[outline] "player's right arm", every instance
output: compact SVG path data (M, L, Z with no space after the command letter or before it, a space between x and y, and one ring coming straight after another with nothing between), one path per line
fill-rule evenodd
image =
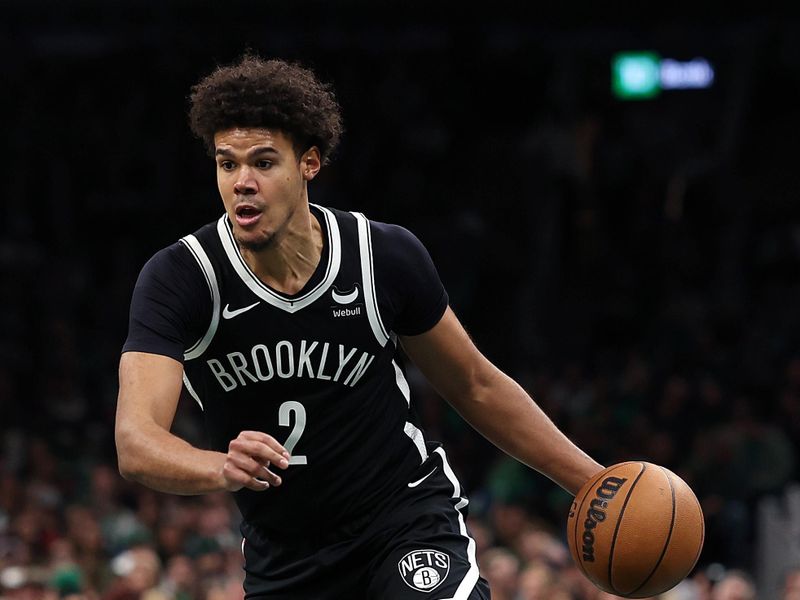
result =
M225 490L235 491L245 487L257 491L280 484L280 478L268 468L275 465L284 469L288 452L273 438L262 432L244 431L231 441L226 453L199 449L170 432L180 395L183 378L183 353L188 341L207 325L211 306L205 281L193 258L181 244L176 244L155 255L142 270L133 294L128 338L120 361L119 378L120 385L116 416L115 435L120 473L125 477L161 491L180 494L195 494Z
M245 487L258 491L266 489L271 485L280 485L280 478L264 466L274 464L283 467L288 466L286 450L270 436L262 432L244 431L230 443L227 454L197 448L169 432L181 392L183 367L181 363L169 357L139 352L127 352L122 355L119 368L120 389L117 407L115 434L120 472L124 477L161 491L179 494L198 494L224 490L235 491Z
M392 328L399 336L404 350L439 393L473 426L500 449L547 476L574 495L589 478L604 468L569 440L532 399L525 390L488 360L475 346L449 306L448 297L428 252L415 235L401 228L379 224L373 226L376 272L385 275L376 282L379 292L384 289L384 303L394 317Z

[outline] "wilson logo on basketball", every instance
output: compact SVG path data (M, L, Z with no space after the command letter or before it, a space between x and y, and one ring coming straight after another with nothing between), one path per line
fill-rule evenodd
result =
M593 562L595 558L594 555L594 542L595 540L594 529L606 519L606 510L609 506L609 502L615 497L623 485L627 480L627 478L607 477L596 490L596 496L591 502L586 514L586 518L584 522L584 531L582 537L583 544L581 549L583 560L587 562Z

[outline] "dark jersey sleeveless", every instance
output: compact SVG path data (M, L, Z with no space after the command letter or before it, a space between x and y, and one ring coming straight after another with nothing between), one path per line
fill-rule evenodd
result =
M265 285L251 271L239 251L226 215L161 253L143 271L132 300L131 329L124 349L158 353L184 359L184 385L202 408L212 448L227 453L228 443L244 430L264 431L280 441L292 455L289 469L280 472L284 484L260 493L244 489L234 494L245 521L272 534L330 530L358 519L405 485L412 473L427 457L424 439L411 407L409 386L397 358L397 334L419 334L436 324L447 306L447 297L424 247L409 233L400 227L370 222L364 216L311 205L322 226L324 245L321 261L310 281L297 295L282 294ZM180 343L183 357L174 356ZM196 264L188 263L187 250ZM206 315L199 329L199 315Z

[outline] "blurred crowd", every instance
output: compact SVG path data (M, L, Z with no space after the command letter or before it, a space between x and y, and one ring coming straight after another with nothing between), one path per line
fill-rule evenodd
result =
M228 494L185 497L161 494L121 479L110 462L63 460L43 438L35 438L25 444L21 465L4 463L0 500L0 598L24 600L194 600L238 600L242 599L243 562L237 512ZM495 491L495 501L481 503L482 496L491 490L476 490L468 525L476 543L476 555L483 574L491 583L493 600L608 600L617 597L599 590L580 571L569 554L562 531L518 495ZM662 600L754 600L758 598L800 600L800 567L785 572L780 588L758 597L753 575L745 569L709 561L707 556L689 578L672 590L658 597Z
M406 226L419 236L433 255L456 312L483 351L524 386L569 436L604 465L637 458L667 466L693 486L706 515L707 543L694 574L666 597L670 600L755 599L756 505L800 478L800 213L792 142L800 136L800 54L796 24L757 23L659 38L680 55L705 51L718 70L714 88L703 92L673 92L651 101L627 104L609 96L610 43L602 30L547 32L500 20L460 28L437 24L331 24L322 19L268 26L247 17L237 37L218 34L209 13L183 12L167 3L149 29L136 19L102 19L103 12L55 25L32 17L0 42L15 60L4 65L11 109L5 132L10 148L0 207L0 482L0 593L8 598L169 599L240 599L242 572L238 515L226 495L189 498L162 495L122 481L116 471L113 437L117 361L126 332L128 302L138 271L150 255L219 215L212 169L185 125L188 88L219 61L233 60L243 49L242 38L262 54L300 59L336 86L348 129L340 153L311 188L311 200ZM428 438L443 441L459 478L471 494L470 525L478 543L479 561L497 600L599 600L605 597L576 571L562 538L570 497L549 481L498 452L464 423L409 365L409 377ZM205 444L198 408L191 399L181 402L174 431L195 444ZM800 574L789 570L778 588L760 591L765 599L800 599Z
M22 430L6 431L0 467L0 587L8 598L173 599L230 600L241 597L242 561L238 512L227 494L187 498L162 494L122 480L116 471L113 452L93 454L88 443L71 449L59 443L59 429L29 438ZM778 491L798 473L793 438L778 424L791 425L792 420L761 417L740 401L732 411L718 382L706 379L696 381L672 375L658 385L642 357L632 355L626 369L612 382L598 376L590 379L574 366L558 378L540 374L529 382L538 400L571 437L606 464L638 458L668 466L692 485L703 506L707 529L705 550L692 577L662 598L666 600L744 600L756 597L754 578L753 505L760 496ZM430 390L412 367L411 378L431 438L444 440L455 469L471 492L469 525L477 543L477 554L484 576L491 582L494 600L598 600L607 598L581 574L570 557L565 542L565 520L572 498L546 479L493 450ZM184 437L203 442L195 403L183 401L175 427ZM800 397L800 359L791 360L777 398ZM762 596L784 600L800 599L800 574L786 574L786 594ZM651 410L643 404L655 397Z

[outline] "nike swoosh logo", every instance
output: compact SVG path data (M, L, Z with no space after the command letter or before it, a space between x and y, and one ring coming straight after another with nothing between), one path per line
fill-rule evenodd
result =
M223 319L230 319L235 317L257 306L261 302L256 302L248 306L238 309L234 310L230 310L227 303L222 312Z
M420 479L416 481L408 483L408 487L411 488L417 487L419 485L429 477L436 471L438 467L434 467L434 469L426 475Z
M357 299L359 291L357 287L349 293L345 294L339 294L334 288L331 292L331 295L334 301L335 301L339 304L350 304Z

